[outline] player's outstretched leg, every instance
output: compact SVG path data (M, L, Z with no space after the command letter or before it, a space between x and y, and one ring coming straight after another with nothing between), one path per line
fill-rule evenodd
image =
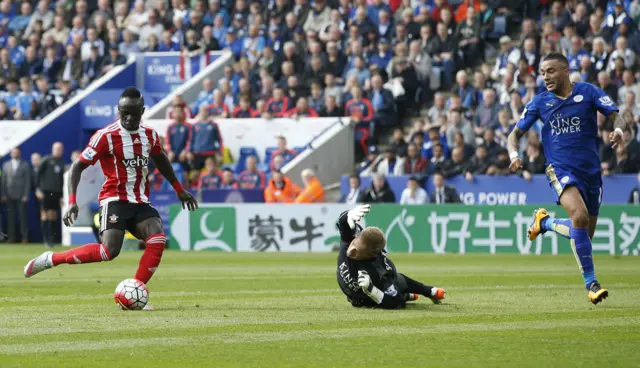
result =
M139 222L136 226L137 235L145 239L146 247L140 260L139 265L134 278L139 280L146 284L152 277L157 268L160 264L166 241L166 236L163 232L162 223L158 217L152 217Z
M62 252L55 253L50 251L44 253L28 262L24 269L24 273L25 277L30 277L40 272L61 264L71 264L92 263L105 261L109 261L117 257L121 249L124 232L116 229L110 229L103 232L104 244L95 243L91 243Z
M404 280L399 280L400 284L404 281L406 284L406 292L413 294L413 298L410 300L416 300L418 294L428 297L434 304L440 304L445 297L445 290L441 288L427 285L425 285L417 281L412 279L405 275L399 272L398 277Z
M166 242L166 235L161 233L153 235L146 239L145 243L146 245L145 249L139 263L139 266L134 277L136 279L141 281L146 284L150 280L160 263Z
M536 239L538 235L546 233L548 231L552 231L570 240L570 233L572 226L571 219L565 218L557 219L551 216L546 209L540 208L534 211L534 217L532 225L528 228L528 238L532 241Z
M597 304L608 297L608 291L602 288L596 278L595 273L592 255L592 246L591 239L589 235L589 226L590 222L588 210L577 187L566 187L560 198L561 205L565 208L571 219L570 236L570 243L576 259L582 274L585 285L588 291L588 298L593 304Z

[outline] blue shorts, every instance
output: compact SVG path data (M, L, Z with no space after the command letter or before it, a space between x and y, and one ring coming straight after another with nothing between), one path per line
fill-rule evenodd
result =
M554 191L557 197L557 204L560 204L560 197L566 187L573 186L578 189L585 203L590 216L598 216L603 193L602 180L600 173L593 175L576 175L570 171L549 165L546 170L546 174L549 180L549 185Z

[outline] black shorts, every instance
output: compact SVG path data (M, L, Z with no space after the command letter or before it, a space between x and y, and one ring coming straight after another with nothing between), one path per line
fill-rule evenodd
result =
M58 210L62 207L60 201L62 197L62 193L54 192L43 192L44 196L43 200L42 201L42 209L45 210Z
M109 202L100 207L100 233L106 230L111 229L126 230L133 234L136 233L135 228L137 224L149 218L155 217L160 218L159 212L148 203L133 203L118 201Z

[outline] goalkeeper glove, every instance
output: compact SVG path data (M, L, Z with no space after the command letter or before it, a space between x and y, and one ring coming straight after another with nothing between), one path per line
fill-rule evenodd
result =
M381 304L384 296L383 292L375 286L373 284L370 277L366 271L358 271L358 283L361 288L366 295L378 304Z
M365 215L367 213L370 211L370 206L371 205L367 204L365 205L361 205L357 206L351 210L347 212L347 220L349 227L354 231L356 227L356 223L362 219Z

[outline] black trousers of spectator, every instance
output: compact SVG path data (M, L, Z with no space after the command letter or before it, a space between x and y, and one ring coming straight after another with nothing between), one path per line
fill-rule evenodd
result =
M17 200L9 199L7 202L7 207L8 217L7 221L8 227L7 231L9 242L17 242L18 240L27 241L28 239L28 231L27 208L28 204L19 199ZM20 239L18 239L18 221L20 228L19 230L20 234Z

